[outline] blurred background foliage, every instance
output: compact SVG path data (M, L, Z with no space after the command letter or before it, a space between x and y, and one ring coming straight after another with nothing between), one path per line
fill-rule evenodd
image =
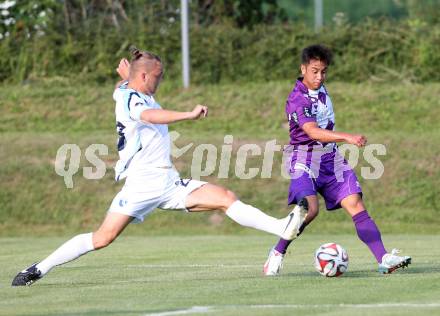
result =
M236 81L258 81L291 79L297 74L298 55L304 45L319 42L329 45L336 54L336 63L332 73L332 79L347 81L362 81L367 80L436 81L440 80L440 54L436 53L440 45L440 0L392 0L376 1L324 0L324 29L316 34L313 29L314 2L310 0L223 0L191 0L191 27L190 31L191 49L192 81L197 84ZM180 0L174 0L42 0L0 1L0 81L17 82L57 76L102 82L115 78L114 68L119 58L127 56L127 48L132 44L161 55L165 62L168 79L180 80Z

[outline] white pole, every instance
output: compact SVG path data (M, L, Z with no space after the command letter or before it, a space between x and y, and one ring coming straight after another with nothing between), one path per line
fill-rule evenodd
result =
M183 84L184 88L188 88L190 83L190 74L189 51L189 34L188 11L188 0L181 0L181 22L182 56L182 68Z
M319 32L321 29L323 25L323 0L316 0L314 1L315 7L315 32Z

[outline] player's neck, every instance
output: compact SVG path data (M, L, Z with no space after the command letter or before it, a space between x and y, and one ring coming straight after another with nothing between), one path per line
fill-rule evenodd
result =
M143 87L142 85L138 84L134 81L129 81L127 87L128 88L134 90L143 94L151 96L152 94L149 90Z

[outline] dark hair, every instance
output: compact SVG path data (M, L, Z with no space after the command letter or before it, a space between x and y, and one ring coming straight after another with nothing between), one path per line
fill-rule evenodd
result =
M305 65L309 64L312 59L319 60L323 62L328 66L332 63L332 53L329 48L326 47L320 44L316 44L307 47L303 49L301 56L301 61L303 65Z
M131 62L132 60L132 62L141 58L142 57L143 57L149 60L155 60L161 63L163 63L162 62L159 56L150 52L146 51L142 51L132 45L133 46L130 46L129 50L132 56Z

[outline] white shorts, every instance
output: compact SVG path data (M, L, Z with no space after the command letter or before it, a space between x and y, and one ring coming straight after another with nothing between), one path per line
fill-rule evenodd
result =
M116 195L108 211L128 215L134 217L133 223L138 223L143 221L145 216L148 216L154 209L158 208L166 210L187 210L185 206L186 199L189 194L196 189L206 184L207 182L189 179L181 179L178 173L175 169L156 169L149 174L138 177L127 177L125 184L121 191Z

